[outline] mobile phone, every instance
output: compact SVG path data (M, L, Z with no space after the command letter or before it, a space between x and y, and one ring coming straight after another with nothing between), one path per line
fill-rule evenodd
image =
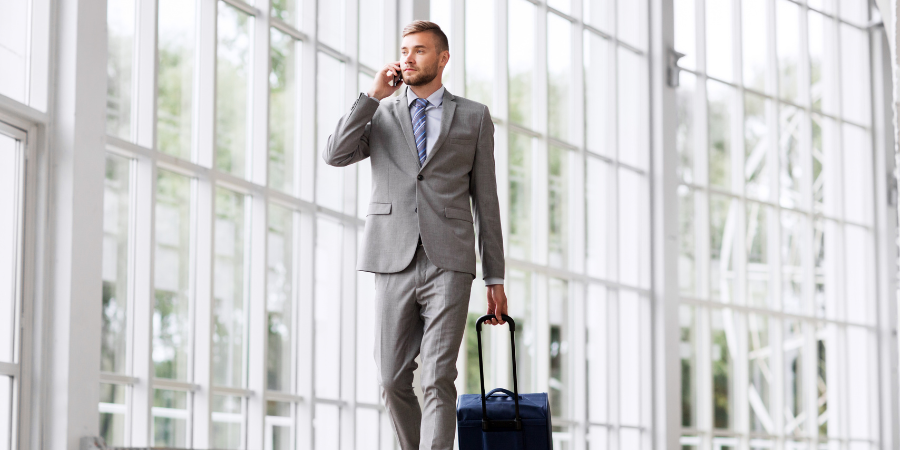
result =
M393 77L393 79L388 82L389 86L399 86L399 84L403 81L402 76L403 75L399 73Z

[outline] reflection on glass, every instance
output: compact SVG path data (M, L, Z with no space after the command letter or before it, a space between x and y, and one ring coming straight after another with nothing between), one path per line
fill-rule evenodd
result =
M748 314L748 352L749 378L748 399L751 412L750 417L750 431L758 433L771 434L775 433L773 419L770 410L770 402L772 378L771 356L772 352L769 336L769 318L763 315L755 314Z
M267 389L279 391L291 391L292 346L293 288L294 267L293 260L293 211L276 205L269 204L268 237L267 309L268 315Z
M708 114L709 172L709 185L728 190L731 190L731 125L732 107L734 100L734 89L726 85L713 81L707 81L708 101Z
M732 5L733 0L706 0L706 18L715 18L715 20L706 20L706 53L707 73L711 76L726 81L732 81L733 67Z
M251 44L250 31L252 27L251 18L242 12L220 1L218 9L217 48L216 113L216 168L243 178L247 173L247 163L249 152L249 93L251 54Z
M495 57L494 53L496 46L494 42L494 2L488 2L481 0L465 0L465 93L465 97L493 108L493 90Z
M300 28L302 24L302 0L271 0L272 17L279 19L298 28Z
M607 278L608 238L608 223L612 215L609 209L608 189L610 168L608 162L588 155L585 176L585 231L585 264L588 275L600 278Z
M318 60L318 71L316 81L317 96L319 100L316 104L316 129L317 155L321 155L327 143L328 137L333 134L338 120L349 111L348 105L344 105L342 90L333 87L343 85L344 75L344 66L342 62L323 53L319 52L317 56ZM326 164L321 158L317 158L316 167L316 203L336 211L343 211L343 195L344 173L354 169L350 167L333 167Z
M359 21L358 52L359 62L372 68L379 69L385 64L384 51L384 0L365 0L359 2ZM322 2L319 4L326 3L330 2Z
M126 365L127 325L129 240L129 229L131 209L130 200L130 170L131 160L110 154L106 160L104 192L102 281L102 312L101 371L124 374Z
M510 121L524 126L528 128L533 128L533 117L534 85L533 76L535 68L533 45L535 38L535 9L534 5L524 0L512 0L509 4L509 23L516 25L509 27L508 35L509 42L514 44L509 46L508 54L509 86L509 113Z
M766 92L766 71L768 54L767 17L767 6L758 2L744 1L742 5L743 61L743 83L745 87L762 92ZM716 37L707 37L714 39Z
M157 112L157 147L160 151L186 159L191 158L191 140L193 93L192 85L194 72L195 0L159 0L158 37Z
M212 448L227 449L232 449L241 448L242 444L241 439L243 418L242 417L242 398L233 396L213 395L212 434Z
M679 331L680 339L679 346L681 374L681 425L685 428L696 427L698 405L697 400L698 394L696 386L697 382L697 359L696 350L697 346L695 308L689 305L680 305L679 310Z
M318 19L318 26L317 28L319 41L329 46L338 51L344 51L345 26L344 22L346 21L345 12L345 0L333 0L331 1L322 1L317 3Z
M737 201L721 195L710 194L709 207L709 218L710 222L709 231L710 236L709 261L710 295L711 299L729 303L733 300L733 288L735 280L733 264L734 234L736 230L737 207Z
M573 157L569 150L557 147L551 145L548 150L548 163L549 167L548 182L548 214L549 234L548 238L549 254L549 265L564 268L568 266L569 244L569 173L570 161Z
M570 417L569 406L570 384L569 375L570 371L569 348L569 319L568 282L557 278L549 278L549 316L548 320L550 327L549 334L550 344L549 367L550 409L556 417L565 418Z
M788 312L801 312L803 303L802 288L803 272L802 261L803 250L802 237L807 230L804 215L782 209L781 216L781 231L782 289L782 301L784 310Z
M769 242L768 238L769 230L768 211L767 207L759 203L747 202L746 207L746 243L747 285L747 304L756 307L770 307L769 298Z
M765 200L769 198L769 179L767 166L769 146L766 113L768 103L763 97L747 92L744 96L744 142L745 154L744 169L745 191L747 196Z
M807 421L803 387L804 385L803 379L805 375L803 369L804 353L804 345L803 326L801 322L796 320L785 320L784 325L783 344L784 364L784 413L785 417L784 434L800 437L804 435L805 423Z
M584 35L584 79L585 143L588 150L600 154L612 156L615 148L610 145L607 115L611 110L608 100L608 87L607 73L609 69L609 51L610 45L607 40L585 29Z
M776 51L778 59L778 81L780 97L788 101L794 102L798 101L800 77L800 46L801 38L799 33L801 29L800 18L800 6L786 0L779 0L776 4Z
M131 136L132 76L135 18L135 0L110 0L107 4L107 36L108 48L107 71L108 84L107 91L107 133L128 140Z
M683 182L690 183L694 181L693 168L696 148L694 131L696 118L695 113L696 77L688 72L681 72L679 86L676 91L677 103L676 147L679 157L677 170Z
M531 256L532 230L531 226L532 220L532 154L533 138L510 131L509 156L509 170L510 220L509 224L510 242L510 256L517 259L530 260Z
M315 354L315 397L336 399L340 396L340 378L334 375L340 373L341 323L333 319L340 310L341 300L340 292L342 265L342 256L343 226L338 222L321 217L317 219L315 258Z
M697 287L697 260L695 218L695 194L686 186L680 184L678 188L679 210L679 238L680 246L678 259L679 281L679 290L681 294L688 296L698 296Z
M188 417L187 402L187 392L155 389L152 410L153 421L152 426L152 445L160 447L183 448L187 446L188 433L187 424Z
M736 344L733 340L736 338L734 314L731 309L717 310L710 310L712 379L713 397L713 426L718 429L732 429L734 425L735 381L733 357Z
M190 348L190 328L189 315L191 299L190 279L191 217L190 178L160 169L157 177L155 243L155 289L153 350L152 355L155 367L154 376L184 381L188 380L188 360Z
M299 99L298 92L300 54L300 42L274 28L271 31L271 69L269 77L269 176L269 187L291 194L294 189L295 159L299 149L299 138L298 113Z
M803 208L808 207L802 196L802 184L804 180L804 166L801 156L801 137L806 127L806 117L805 112L794 107L783 104L779 109L779 182L781 187L780 198L780 203L783 207L796 208Z
M548 80L548 132L551 137L563 140L570 140L571 95L570 76L572 68L571 31L571 23L567 20L550 12L547 17L547 24L548 44L547 48Z
M607 372L609 368L608 340L609 326L607 302L607 291L605 286L597 284L589 284L586 305L585 330L586 370L586 384L587 412L589 421L595 423L605 423L608 419L608 394L609 382Z
M99 405L100 417L100 437L102 437L107 445L125 446L125 433L127 406L126 405L126 386L102 383L100 383L100 401ZM0 383L0 388L2 388L2 383ZM4 435L1 430L0 435Z
M244 383L243 375L245 362L244 339L244 330L246 321L245 262L246 245L245 228L245 196L222 188L216 188L215 250L214 274L213 339L212 351L213 367L213 381L216 385L232 387L243 387Z

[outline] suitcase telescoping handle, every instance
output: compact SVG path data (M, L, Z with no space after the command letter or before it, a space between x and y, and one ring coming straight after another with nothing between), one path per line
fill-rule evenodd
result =
M512 355L513 397L515 404L515 420L491 420L487 418L486 397L485 393L481 333L482 323L496 318L496 315L483 315L476 322L481 392L482 410L482 431L491 431L497 429L503 429L514 428L517 430L522 430L522 422L519 410L519 396L517 386L516 355L515 350L515 323L513 319L503 313L501 316L508 324L510 330ZM490 395L498 391L495 389Z

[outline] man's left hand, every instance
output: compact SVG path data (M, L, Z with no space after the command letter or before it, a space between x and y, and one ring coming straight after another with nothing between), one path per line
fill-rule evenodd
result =
M502 314L508 314L507 303L507 298L505 293L503 284L487 285L487 314L496 316L489 323L492 325L505 324L505 322L502 318Z

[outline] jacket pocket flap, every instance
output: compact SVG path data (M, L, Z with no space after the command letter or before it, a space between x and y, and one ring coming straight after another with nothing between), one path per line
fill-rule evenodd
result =
M457 208L449 207L445 207L445 217L455 219L464 220L473 223L473 219L470 211L465 210Z
M380 214L391 214L391 209L392 203L381 203L371 202L368 208L367 215Z
M448 141L449 143L454 144L467 145L471 145L475 143L475 139L465 139L449 138Z

